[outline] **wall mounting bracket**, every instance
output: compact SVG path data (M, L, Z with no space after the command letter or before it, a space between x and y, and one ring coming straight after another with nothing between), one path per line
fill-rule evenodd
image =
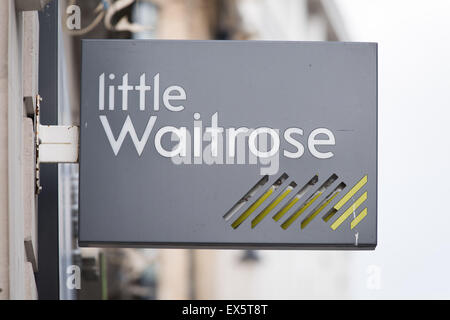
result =
M36 101L35 133L36 137L36 190L38 194L41 189L39 178L39 167L40 163L78 163L79 145L79 127L72 125L40 125L40 103L42 99L38 94Z

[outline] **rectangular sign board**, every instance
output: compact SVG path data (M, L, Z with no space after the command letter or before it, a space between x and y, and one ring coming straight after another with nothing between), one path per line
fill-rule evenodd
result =
M345 249L374 249L377 242L377 45L372 43L237 41L110 40L84 40L82 46L79 242L81 246L127 246L158 247Z

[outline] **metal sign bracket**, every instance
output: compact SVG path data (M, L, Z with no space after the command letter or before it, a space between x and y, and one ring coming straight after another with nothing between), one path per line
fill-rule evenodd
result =
M35 133L36 137L36 190L38 194L41 189L39 178L39 163L78 163L79 145L79 127L72 125L40 125L40 102L42 99L38 94L36 101Z

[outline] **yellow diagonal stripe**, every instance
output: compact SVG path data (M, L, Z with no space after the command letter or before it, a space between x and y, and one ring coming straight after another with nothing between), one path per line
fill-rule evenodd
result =
M283 217L285 213L291 209L299 200L301 198L297 197L294 197L291 201L276 214L273 217L274 220L277 221L282 217Z
M328 200L324 201L323 204L318 207L315 211L302 221L301 225L301 229L303 229L327 206L339 193L340 192L336 192L335 194L331 196Z
M281 226L283 229L287 229L306 209L324 192L318 192L317 194L308 201L296 212L287 219Z
M337 210L338 210L353 196L360 190L362 186L364 186L367 182L368 178L366 174L347 194L343 196L343 197L333 208Z
M292 186L288 186L282 194L280 195L271 203L259 214L253 219L251 223L252 227L253 228L266 217L268 213L272 211L293 189L294 188Z
M351 229L352 229L358 225L360 221L362 221L367 215L367 208L364 208L357 217L352 220L351 225Z
M331 229L335 230L361 205L367 198L367 192L365 192L362 196L357 199L344 213L331 225Z
M256 210L273 192L276 188L272 186L257 200L237 219L233 222L231 226L234 228L236 228Z

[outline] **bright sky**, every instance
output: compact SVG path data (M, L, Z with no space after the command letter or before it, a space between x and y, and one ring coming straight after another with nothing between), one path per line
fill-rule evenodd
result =
M365 41L378 42L379 62L379 204L378 212L379 222L378 246L375 252L352 253L354 274L353 288L357 298L450 298L450 175L450 0L436 0L336 0L345 19L352 41ZM381 290L367 290L367 268L371 264L381 269Z

